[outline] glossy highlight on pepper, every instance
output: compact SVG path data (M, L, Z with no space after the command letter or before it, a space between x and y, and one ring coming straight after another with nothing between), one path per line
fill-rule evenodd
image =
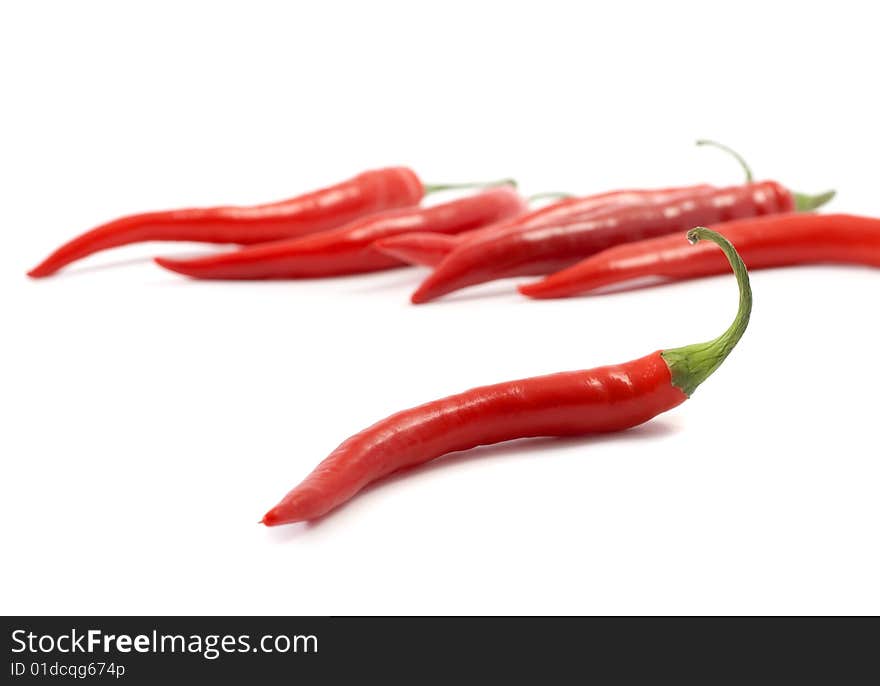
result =
M644 422L683 403L727 357L745 331L751 312L752 296L746 269L733 247L722 235L701 227L688 232L690 242L705 239L718 243L734 270L740 290L739 309L732 325L720 336L705 343L658 351L623 364L535 377L476 388L394 414L346 440L262 518L262 523L271 526L315 519L338 507L371 483L398 470L430 461L448 453L525 437L586 435L624 430Z

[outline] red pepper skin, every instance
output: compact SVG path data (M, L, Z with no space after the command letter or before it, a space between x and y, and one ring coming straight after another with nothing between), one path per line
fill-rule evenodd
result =
M787 212L795 209L794 195L775 181L766 181L691 194L681 194L665 200L611 208L594 214L579 222L523 229L516 227L502 232L482 234L465 242L444 259L411 297L413 303L423 303L465 287L505 277L551 273L564 268L588 256L615 245L672 233L697 225L718 223L740 218Z
M424 463L451 452L526 437L582 435L617 431L638 425L682 403L688 396L672 383L670 369L658 351L647 356L624 364L536 377L477 388L392 415L345 441L263 518L263 523L270 526L315 519L344 503L370 483L400 469Z
M601 211L616 207L630 206L646 202L657 202L686 194L698 194L712 190L713 186L705 185L659 189L618 190L584 197L567 198L512 219L473 231L459 234L454 237L440 237L431 234L413 233L378 241L376 246L381 252L411 264L434 267L457 247L472 239L497 235L517 227L522 230L553 226L563 226L578 222Z
M481 229L468 237L486 237L505 233L515 228L522 230L544 227L565 225L585 219L599 212L615 207L623 207L637 205L648 202L659 202L683 195L696 195L713 190L713 186L705 185L684 186L659 189L630 189L610 191L588 196L566 198L540 208L516 218Z
M463 238L471 234L448 235L422 232L414 232L402 234L379 240L374 244L375 249L381 253L400 261L408 264L433 267L440 263L454 248L461 244Z
M433 231L438 236L471 230L525 212L527 205L525 200L509 186L502 186L445 203L423 208L402 208L374 214L356 220L342 227L304 237L272 242L246 247L236 251L189 259L155 258L159 265L176 272L200 279L287 279L334 276L367 272L402 266L401 261L380 252L372 246L376 240L410 231Z
M252 244L306 235L338 227L364 215L387 209L417 205L424 193L423 184L412 170L404 167L395 167L364 172L341 183L283 201L253 206L230 206L159 211L127 216L96 227L60 247L28 274L35 278L49 276L70 263L99 251L128 244L149 241L194 241L198 242Z
M734 221L723 225L724 234L736 247L749 270L804 264L833 263L857 264L880 267L880 219L847 215L786 214ZM708 244L682 247L679 236L673 235L613 247L535 283L521 286L519 291L532 298L557 298L574 296L608 286L646 277L658 277L669 280L680 280L724 273L728 270L726 259Z

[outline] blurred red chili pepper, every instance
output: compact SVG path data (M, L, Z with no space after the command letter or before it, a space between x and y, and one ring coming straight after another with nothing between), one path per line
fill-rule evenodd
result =
M234 243L246 245L302 236L338 227L359 217L383 210L416 205L426 193L453 188L473 187L481 184L424 185L413 171L403 166L364 172L341 183L286 200L254 206L227 206L150 212L123 217L97 227L64 244L28 273L32 277L46 277L72 262L102 250L129 244L148 241L192 241L214 243Z
M564 225L618 203L622 205L661 199L661 194L689 191L696 193L713 188L707 185L694 186L661 190L633 190L615 191L579 198L566 193L542 193L528 197L530 202L542 198L561 198L558 201L514 220L487 229L503 231L507 227L513 226L530 227ZM385 254L410 264L433 267L440 263L444 257L468 240L482 234L478 230L460 233L455 236L440 236L435 234L412 232L379 240L375 247ZM722 150L734 158L742 169L748 184L753 180L752 170L741 155L727 146L710 140L697 140L697 146L711 146Z
M601 211L614 207L623 207L649 202L657 202L675 197L681 194L696 194L713 189L708 185L691 186L661 189L620 190L580 197L567 196L563 199L509 220L447 238L441 238L425 233L412 233L381 240L376 243L376 248L388 255L413 264L434 266L458 247L472 240L500 235L515 228L522 230L554 226L563 226L583 220ZM548 194L557 196L562 194Z
M804 264L829 263L857 264L880 267L880 219L846 215L786 214L734 221L723 225L724 235L735 245L749 270ZM703 245L691 250L682 249L674 235L615 246L534 283L520 286L521 293L534 298L558 298L574 296L608 286L651 277L669 281L696 278L724 272L726 265L716 252Z
M526 437L574 435L618 431L637 425L682 403L726 358L744 333L751 313L751 292L746 269L733 247L723 236L700 227L688 233L689 240L709 239L720 245L734 270L740 290L739 308L733 324L719 337L707 343L660 351L624 364L538 377L477 388L395 414L346 440L261 520L269 526L314 519L345 503L368 484L398 470L432 460L450 452Z
M472 232L455 235L447 235L434 233L414 232L396 235L376 241L374 247L380 252L390 257L409 264L434 267Z
M551 273L614 245L672 233L699 224L715 224L735 219L777 213L815 209L831 199L833 192L812 196L792 193L773 180L732 187L681 193L656 200L648 198L637 204L612 206L571 222L534 226L513 226L500 231L483 230L454 249L412 295L412 303L423 303L462 288L505 277Z
M509 186L503 186L431 207L394 209L360 218L341 227L305 237L265 243L230 252L189 259L155 258L158 264L170 270L200 279L284 279L331 276L366 272L402 266L402 261L378 252L372 245L378 239L414 231L432 231L428 235L445 237L458 232L471 230L523 213L527 207L526 201Z

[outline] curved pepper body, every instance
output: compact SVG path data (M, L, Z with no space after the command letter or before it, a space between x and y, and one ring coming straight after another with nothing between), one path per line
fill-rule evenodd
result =
M684 193L656 201L611 208L597 212L580 221L563 224L533 227L523 229L516 227L501 232L476 236L460 245L443 260L412 296L412 303L422 303L468 286L507 277L550 273L564 268L588 256L615 245L672 233L698 225L715 224L741 218L793 211L795 206L793 194L775 182L769 181L693 193Z
M880 267L880 219L846 215L786 214L731 222L719 227L735 246L749 270L814 263L833 263L856 264ZM658 277L669 280L687 279L725 273L728 268L726 259L708 244L689 246L677 234L613 247L537 282L519 287L522 293L532 298L556 298L573 296L612 285L647 277Z
M263 522L269 526L317 518L344 503L370 483L398 470L432 460L448 453L525 437L581 435L617 431L638 425L682 403L688 397L672 383L670 369L658 351L642 358L623 364L580 371L567 372L480 387L394 414L346 440L276 506L265 515Z
M648 202L660 202L684 194L698 194L712 190L712 185L695 185L660 189L633 189L613 191L582 197L566 198L506 221L472 231L464 232L453 237L436 237L426 233L411 233L379 241L376 246L381 252L408 263L424 266L436 266L453 250L469 241L499 235L511 230L535 229L544 226L566 226L583 220L599 212L615 207L620 208Z
M453 249L459 245L466 234L462 234L457 236L423 232L415 232L398 235L379 240L374 244L375 249L386 256L407 264L433 267L440 263Z
M379 239L415 231L432 231L431 235L445 237L458 232L472 230L524 212L527 206L524 199L511 188L506 186L491 189L446 203L423 208L402 208L369 215L338 228L308 236L246 247L236 251L188 259L157 258L155 262L168 269L200 279L285 279L332 276L373 271L401 266L401 261L378 251L372 244Z
M565 198L505 222L498 223L460 237L461 242L504 234L513 230L525 230L551 226L569 225L593 216L598 212L648 203L661 202L683 195L698 195L713 190L712 186L702 184L682 187L673 187L658 189L630 189L610 191L588 196Z
M77 260L102 250L145 241L190 241L216 243L252 244L311 234L340 226L364 215L387 209L418 204L425 192L422 183L413 171L403 166L364 172L341 183L283 201L253 206L231 206L185 209L145 213L123 217L90 230L60 247L28 274L33 277L44 277Z

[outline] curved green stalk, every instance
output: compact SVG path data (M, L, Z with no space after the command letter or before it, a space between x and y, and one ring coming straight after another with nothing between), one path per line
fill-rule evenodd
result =
M575 197L573 194L564 192L543 192L531 195L526 198L527 202L530 203L537 200L546 199L566 199Z
M688 396L719 367L736 345L747 328L752 308L752 294L747 270L741 258L731 243L719 233L703 227L697 227L688 232L687 238L693 244L704 238L713 241L722 249L731 265L739 288L739 307L734 321L726 331L713 340L703 343L665 350L661 354L670 369L673 385L679 388Z
M424 184L423 187L425 196L437 192L449 190L471 189L480 188L488 188L507 185L517 188L517 183L512 177L489 182L476 182L449 184Z
M735 158L742 168L745 174L746 179L746 183L752 183L754 178L751 168L742 156L730 147L712 140L701 139L696 141L696 145L701 146L707 146L714 147L726 152Z
M835 197L837 191L830 190L823 193L812 195L794 192L792 194L795 201L795 210L798 212L810 212L822 206Z

